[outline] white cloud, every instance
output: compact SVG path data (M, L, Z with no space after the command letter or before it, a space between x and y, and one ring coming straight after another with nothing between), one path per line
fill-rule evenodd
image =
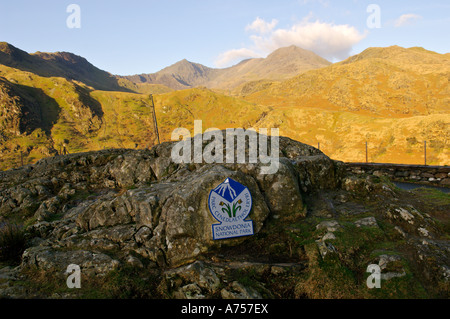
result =
M365 34L359 33L357 29L348 25L335 25L318 21L312 22L306 21L295 25L288 29L279 29L274 31L269 38L264 39L256 45L272 51L278 48L288 46L293 44L304 49L310 50L323 57L329 59L345 59L350 53L353 46L364 38Z
M237 58L241 55L246 57L263 56L268 54L279 48L294 45L312 51L321 56L329 60L341 60L346 58L350 55L352 47L366 37L367 33L360 33L355 27L348 25L338 25L330 23L321 22L318 20L311 22L311 15L301 21L287 28L282 28L274 29L276 23L270 29L261 26L270 26L277 20L273 20L270 24L259 18L256 19L250 26L254 25L253 29L247 28L258 33L250 35L250 40L254 43L248 48L244 48L231 50L221 54L215 64L222 67L231 62L235 62Z
M400 27L406 25L413 23L412 22L422 18L420 15L410 13L408 14L404 14L400 16L397 20L395 20L394 26L396 27Z
M278 24L278 20L274 19L269 23L258 17L250 24L246 26L246 31L255 31L256 33L263 34L267 33L273 30L274 27Z
M260 57L260 54L250 49L244 48L240 48L242 49L233 49L225 52L219 55L219 56L215 62L215 65L220 68L229 66L233 64L241 61L245 59L250 58Z
M318 3L322 5L323 7L328 8L330 6L330 2L326 0L299 0L299 2L301 5L305 5Z

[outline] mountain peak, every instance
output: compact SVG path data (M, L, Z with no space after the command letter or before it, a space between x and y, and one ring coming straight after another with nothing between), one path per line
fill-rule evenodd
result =
M10 54L14 48L15 50L16 48L10 44L6 42L0 42L0 51L5 53Z
M21 60L28 56L28 53L24 51L19 49L12 45L6 42L0 42L0 51L13 59L17 59ZM2 61L0 58L0 63L2 63Z
M305 52L310 52L310 51L303 49L295 45L289 45L291 46L281 47L273 51L272 54L276 53L277 52L290 52L294 51Z
M186 59L183 59L179 61L157 72L158 73L174 73L182 71L186 71L186 70L195 68L196 66L200 66L205 67L200 64L195 63L191 62Z
M184 59L175 64L177 64L179 66L187 67L197 69L209 69L209 68L203 65L198 63L192 62L186 59Z
M310 64L314 66L326 66L332 63L313 52L309 50L304 49L294 45L290 45L292 46L284 47L280 48L272 52L266 59L269 60L281 60L287 62L291 60L303 61L306 64Z

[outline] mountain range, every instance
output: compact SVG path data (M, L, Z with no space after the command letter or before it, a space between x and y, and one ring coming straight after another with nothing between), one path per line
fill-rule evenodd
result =
M178 62L155 73L124 76L113 75L94 66L84 58L68 52L45 53L39 52L30 54L7 43L0 41L0 163L0 170L35 161L40 158L57 154L66 148L69 153L107 148L142 148L152 146L155 140L149 94L153 94L161 139L170 140L171 132L178 127L192 128L194 119L203 119L203 129L211 127L222 129L229 127L260 128L279 127L280 134L321 148L330 157L346 161L361 161L365 160L364 147L368 141L369 161L403 163L423 163L423 141L428 143L427 163L444 165L450 162L449 134L450 120L450 54L441 54L420 48L404 48L396 46L381 48L370 48L341 62L332 64L312 52L293 46L278 49L266 57L245 60L229 68L217 69L184 60Z
M210 68L197 63L190 62L185 59L174 64L155 73L149 74L144 74L122 77L134 83L162 84L176 90L202 86L219 89L232 89L248 81L264 79L277 80L287 79L288 78L309 70L325 67L331 64L331 63L312 52L295 46L291 46L276 50L265 58L260 58L246 59L231 67L222 69Z
M210 68L201 64L188 61L184 59L155 73L124 76L113 75L94 66L84 58L68 52L57 52L53 53L39 52L29 54L8 43L0 42L0 64L46 77L61 77L82 82L99 90L135 92L139 93L146 88L159 88L163 91L177 90L203 86L210 88L230 89L248 81L261 79L278 80L286 79L308 70L329 66L331 63L310 51L304 50L295 46L278 49L266 58L247 59L231 67L223 69Z

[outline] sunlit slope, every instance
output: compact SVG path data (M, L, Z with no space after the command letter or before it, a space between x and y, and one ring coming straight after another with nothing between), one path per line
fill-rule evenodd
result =
M220 129L241 127L246 128L252 127L265 116L270 109L269 107L256 105L238 98L227 96L210 90L205 88L195 88L158 95L155 95L155 103L159 129L162 140L170 140L171 134L175 128L182 127L189 129L193 134L194 124L194 120L202 120L203 130L210 128L216 128Z
M248 83L240 88L240 95L247 101L269 106L274 109L258 124L264 127L277 125L282 134L301 141L316 145L320 142L322 150L333 158L345 161L365 161L365 141L368 141L369 161L399 163L424 163L424 141L427 141L427 164L450 165L450 143L449 139L450 115L450 60L448 55L443 55L420 48L407 49L395 46L387 48L371 48L342 62L317 70L310 71L285 81L278 82L260 81Z
M142 148L154 146L156 140L150 96L146 94L94 90L82 83L57 77L42 77L32 73L0 65L0 75L4 89L5 102L2 106L0 133L1 138L0 159L0 169L5 169L21 165L21 151L24 164L31 163L43 157L53 156L66 150L71 153L108 148ZM196 88L154 95L156 110L161 141L170 140L171 132L178 127L184 127L193 132L194 120L203 120L203 129L214 127L221 129L229 127L252 127L269 108L217 93L205 88ZM36 118L40 121L29 121L29 118Z
M16 95L13 99L19 98L24 101L33 101L33 104L28 103L26 107L16 106L12 103L4 103L1 108L5 113L14 112L14 107L19 108L16 112L18 122L23 121L29 111L31 104L33 108L33 116L39 119L33 126L27 125L21 132L14 131L14 121L2 121L0 164L1 169L20 165L20 151L25 164L46 156L54 155L66 148L69 153L114 147L141 147L154 142L155 138L152 134L153 129L148 130L152 117L148 95L121 92L103 91L96 91L82 83L55 77L42 77L29 72L22 71L4 66L0 66L0 76L4 77L6 83L13 87Z
M140 83L135 83L127 79L122 77L118 77L118 83L121 87L130 91L131 92L146 94L160 94L170 92L174 90L162 84Z
M344 111L390 117L406 117L439 113L444 114L450 113L450 60L447 56L417 48L405 49L398 47L389 48L371 48L358 55L347 60L322 69L310 71L285 81L267 84L258 91L258 88L244 92L246 100L266 105L281 106L297 106Z
M322 68L330 65L331 63L312 52L292 45L288 47L284 47L276 50L265 58L256 58L245 60L238 64L228 68L222 69L216 77L205 84L207 87L226 90L235 90L235 88L251 81L270 80L282 80L287 79L309 70Z
M203 130L214 127L220 129L238 127L279 128L280 134L321 148L331 158L344 161L365 161L365 142L368 146L368 160L373 162L424 164L424 141L427 141L427 164L450 165L449 129L450 125L450 56L416 48L407 49L395 46L387 48L370 48L359 54L339 63L306 72L284 81L277 82L261 79L245 83L233 90L233 96L226 95L232 90L222 90L224 94L202 87L175 91L161 84L135 83L120 77L117 82L122 88L138 92L134 93L98 90L85 83L61 77L43 76L21 69L0 65L0 170L21 165L21 153L25 165L43 157L56 155L65 149L71 153L108 148L138 148L151 147L156 141L149 93L153 93L161 141L169 141L174 128L183 127L193 132L194 120L203 120Z
M450 149L449 145L450 135L450 116L444 116L437 114L426 116L418 116L406 118L387 118L356 114L351 112L323 110L316 108L305 108L282 107L274 109L258 123L258 127L279 127L280 134L317 147L319 143L322 151L333 159L351 162L365 162L365 142L368 142L368 161L373 162L378 162L412 164L424 164L424 141L427 141L427 164L444 165L450 163Z

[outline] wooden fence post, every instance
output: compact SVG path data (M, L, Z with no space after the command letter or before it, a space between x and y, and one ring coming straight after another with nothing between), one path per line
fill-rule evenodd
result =
M368 163L368 144L366 140L365 145L365 149L366 163Z
M427 142L425 140L424 142L424 164L426 167L427 163L427 157L426 150L427 144L426 146Z

